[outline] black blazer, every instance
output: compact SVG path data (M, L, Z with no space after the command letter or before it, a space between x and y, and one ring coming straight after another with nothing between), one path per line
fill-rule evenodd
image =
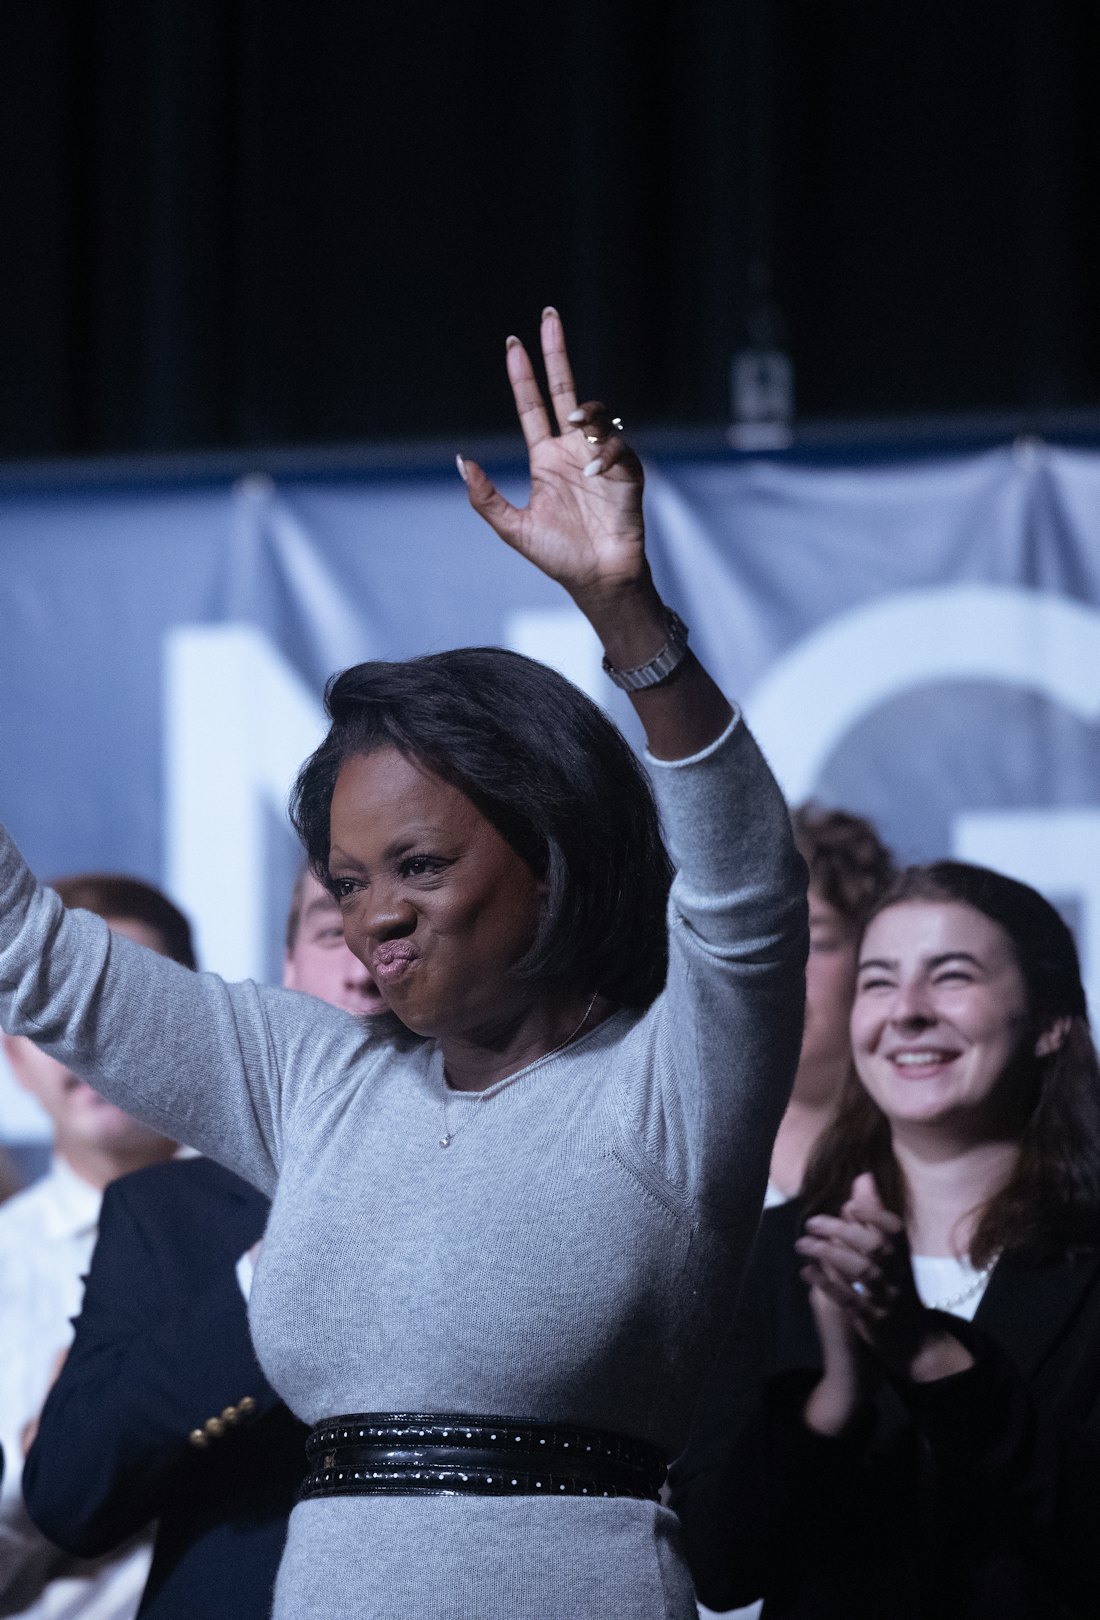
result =
M1002 1258L992 1275L972 1325L950 1320L976 1357L973 1369L929 1385L883 1383L867 1418L842 1440L814 1436L801 1421L801 1411L823 1365L795 1244L804 1214L795 1204L765 1214L735 1326L698 1408L688 1448L672 1470L671 1506L678 1512L699 1597L718 1611L765 1598L765 1620L1059 1620L1100 1614L1100 1257L1032 1269Z
M304 1472L304 1429L266 1383L254 1355L235 1269L238 1257L262 1235L268 1202L244 1182L207 1159L195 1158L139 1171L112 1184L105 1194L97 1242L73 1345L42 1413L38 1435L26 1461L22 1490L33 1520L52 1541L80 1557L103 1555L153 1520L159 1520L152 1568L139 1613L150 1620L266 1620L294 1493Z

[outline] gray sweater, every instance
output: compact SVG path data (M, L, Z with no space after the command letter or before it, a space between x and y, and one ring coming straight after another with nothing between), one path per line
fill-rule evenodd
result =
M447 1093L451 1147L441 1149L445 1092L440 1055L431 1042L400 1050L342 1013L297 993L191 973L109 932L99 918L63 910L0 829L0 1025L33 1037L125 1108L239 1173L275 1199L249 1309L258 1354L272 1384L306 1422L352 1411L421 1410L521 1416L609 1428L657 1443L670 1458L683 1446L697 1392L726 1327L761 1207L770 1149L799 1053L805 946L804 868L793 850L784 802L747 730L738 722L696 758L653 766L657 790L678 870L670 901L670 966L666 990L645 1014L618 1012L584 1038L480 1094ZM295 1509L277 1592L275 1616L340 1615L342 1620L516 1620L692 1619L695 1609L672 1514L655 1504L630 1500L392 1496L309 1501Z

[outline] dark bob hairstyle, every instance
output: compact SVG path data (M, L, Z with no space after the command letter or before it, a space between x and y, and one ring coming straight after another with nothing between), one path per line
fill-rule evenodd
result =
M1002 928L1009 939L1028 991L1028 1044L1055 1021L1064 1020L1064 1036L1057 1048L1041 1058L1020 1053L1030 1069L1016 1165L1006 1185L981 1210L971 1248L972 1263L982 1267L1002 1250L1036 1263L1094 1249L1100 1241L1100 1065L1090 1031L1076 945L1072 933L1055 908L1033 888L994 871L952 860L903 869L874 905L867 922L891 907L911 902L953 902L971 906ZM852 1072L835 1118L821 1137L808 1166L802 1196L811 1211L837 1212L848 1197L854 1176L871 1169L884 1204L904 1217L908 1194L891 1146L889 1123Z
M514 973L541 986L603 994L623 1007L645 1008L663 988L667 969L666 903L672 874L649 781L626 740L595 704L555 671L518 654L497 648L464 648L395 663L371 662L352 667L330 681L324 698L332 723L328 736L300 771L289 809L314 874L329 887L330 809L335 782L345 760L389 745L462 791L546 885L546 900L536 937Z

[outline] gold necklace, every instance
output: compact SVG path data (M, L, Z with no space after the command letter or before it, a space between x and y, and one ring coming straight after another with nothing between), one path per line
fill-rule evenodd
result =
M563 1041L549 1051L523 1067L492 1090L495 1095L518 1079L537 1063L541 1063L556 1055L575 1040L580 1034L592 1011L599 992L597 990L593 995L579 1023ZM445 1074L441 1078L442 1089L443 1131L437 1142L440 1148L449 1148L459 1131L451 1129L448 1114L448 1091ZM481 1093L478 1097L479 1102L486 1100L486 1093Z

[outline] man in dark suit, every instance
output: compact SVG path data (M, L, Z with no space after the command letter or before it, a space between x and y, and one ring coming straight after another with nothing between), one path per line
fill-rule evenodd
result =
M209 1160L194 1157L125 1176L108 1190L73 1346L42 1412L38 1435L25 1463L24 1490L31 1517L51 1540L82 1557L103 1554L155 1518L158 1524L152 1568L138 1614L148 1620L266 1620L290 1510L304 1469L305 1427L290 1414L263 1377L250 1342L245 1301L269 1206L256 1190ZM370 976L345 946L338 908L313 877L304 873L296 886L288 920L284 983L365 1017L385 1008Z

